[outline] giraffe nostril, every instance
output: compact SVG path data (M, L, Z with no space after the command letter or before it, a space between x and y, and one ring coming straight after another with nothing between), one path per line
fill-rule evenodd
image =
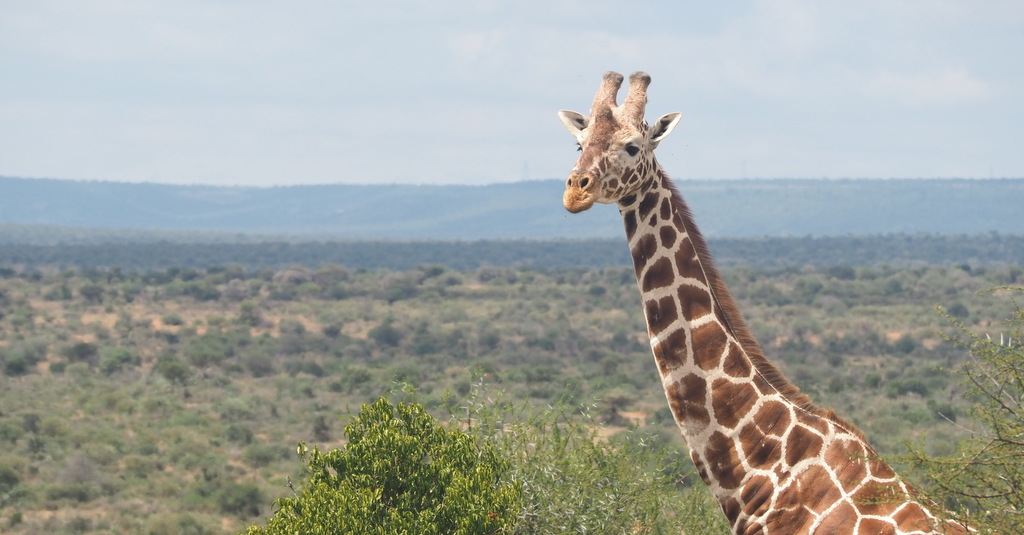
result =
M585 177L580 181L580 186L581 188L585 188L589 185L590 181L589 177Z

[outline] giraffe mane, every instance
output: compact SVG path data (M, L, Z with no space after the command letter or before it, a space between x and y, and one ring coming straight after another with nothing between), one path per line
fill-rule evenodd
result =
M747 327L739 310L716 268L706 242L693 220L692 213L679 191L667 174L659 165L657 171L661 179L671 192L671 201L683 218L687 233L710 283L714 301L722 310L726 326L737 339L750 360L756 372L786 399L802 410L827 419L867 442L863 432L851 423L835 414L834 409L824 409L814 404L808 395L801 392L764 354L759 344Z

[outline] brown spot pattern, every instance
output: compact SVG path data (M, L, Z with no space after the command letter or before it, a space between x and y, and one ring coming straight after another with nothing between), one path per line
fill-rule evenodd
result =
M875 477L882 479L891 479L896 477L896 474L890 466L886 463L872 450L868 452L869 457L868 462L871 474Z
M856 510L847 501L840 505L828 513L822 520L816 529L817 533L840 535L853 534L855 529L858 516ZM835 501L834 499L827 504L830 505Z
M679 287L678 291L683 317L691 320L702 317L712 312L712 305L711 296L706 290L689 285Z
M644 273L641 283L641 287L644 292L648 292L652 290L665 287L671 285L674 279L673 267L669 258L660 258L652 264Z
M835 440L828 447L825 454L825 462L834 468L837 477L845 492L850 493L859 486L868 476L867 466L868 460L864 450L859 443L848 440Z
M739 378L744 378L749 377L752 370L751 363L740 347L736 342L730 342L728 346L728 352L725 357L722 366L724 373L732 377Z
M705 483L710 486L711 482L706 466L703 462L701 457L696 450L691 450L691 458L697 470L698 474Z
M859 528L860 532L881 535L895 535L896 531L894 525L886 520L870 518L863 518L860 523Z
M687 356L686 343L687 335L685 329L678 328L670 334L659 339L661 341L654 347L656 360L663 377L668 375L671 371L687 363Z
M757 401L757 395L755 389L748 383L734 383L725 379L717 379L712 386L712 406L716 421L727 428L735 428L743 417L747 414Z
M759 516L765 513L770 503L771 498L775 491L774 486L769 478L763 475L755 475L746 482L743 487L740 496L744 504L743 509L744 513L751 516Z
M806 527L810 524L813 519L810 512L800 506L792 509L777 509L771 512L767 517L765 521L765 532L770 533L790 534L805 533Z
M661 220L667 222L671 220L671 201L670 197L665 197L662 199L660 213Z
M798 476L800 481L800 494L798 502L809 508L814 512L819 514L826 510L842 496L838 488L834 485L828 472L824 467L817 465L811 465Z
M706 446L704 456L707 460L707 467L708 475L718 482L721 488L728 490L737 488L743 476L742 470L737 453L730 438L718 430L711 435Z
M692 343L694 354L698 365L705 370L712 370L717 368L723 354L727 340L725 333L719 325L715 323L706 323L696 328L691 331Z
M869 482L861 487L851 494L851 498L853 502L864 515L878 516L889 515L893 513L898 506L902 504L903 500L895 491L893 484Z
M632 255L638 276L640 275L640 270L646 265L648 260L654 257L658 250L657 240L653 235L649 234L640 237L632 251Z
M660 299L647 301L645 305L645 311L650 330L654 333L662 332L678 318L678 314L674 303L674 299L669 295Z
M787 406L780 402L776 401L768 401L762 404L754 418L755 422L760 430L767 435L781 437L788 428L790 421L790 412Z
M706 398L707 392L707 383L703 378L695 374L688 374L675 384L669 385L666 389L670 400L669 404L678 422L686 421L701 425L710 425L710 416L707 406Z
M752 468L763 469L768 469L780 460L782 454L781 445L778 439L766 435L759 429L756 421L744 426L740 433L741 444L748 463Z
M675 255L675 262L679 276L682 278L689 278L701 281L706 281L705 277L700 265L693 261L694 255L694 250L688 246L680 246Z
M658 206L659 195L657 191L649 191L642 199L638 207L638 216L640 220L646 220L652 213L652 211Z
M818 415L810 413L806 411L797 411L797 422L805 426L810 429L816 430L820 435L826 435L831 432L828 420Z
M753 378L753 382L756 387L761 394L766 395L770 395L776 392L769 382L762 376L760 374L756 374Z
M664 226L659 230L659 234L661 241L662 247L667 249L672 247L674 245L677 235L676 231L672 227Z
M812 458L818 456L823 445L823 441L821 437L801 425L796 425L790 431L784 439L785 449L785 460L788 465L793 466L797 464L800 460L807 458Z
M908 503L891 517L902 531L927 530L931 528L931 522L927 520L924 510L919 504L913 503Z
M631 241L636 232L637 228L637 221L634 213L631 211L623 214L623 220L627 241Z

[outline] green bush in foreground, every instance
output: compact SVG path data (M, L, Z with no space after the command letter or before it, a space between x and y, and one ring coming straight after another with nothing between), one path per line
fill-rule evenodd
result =
M509 463L498 456L493 446L461 431L442 427L417 403L402 403L393 405L384 397L370 405L364 405L357 418L344 429L349 441L344 447L324 452L299 444L299 452L306 462L309 475L299 495L277 500L278 510L264 528L253 526L246 531L246 535L339 534L476 534L509 533L521 507L520 485L509 477Z
M957 372L967 390L967 396L974 402L969 413L979 425L968 439L964 440L952 456L930 456L919 447L911 447L909 459L931 482L932 496L955 511L954 517L965 521L980 533L1024 533L1024 344L1024 311L1018 307L1006 322L999 341L969 331L966 326L950 314L945 316L959 331L949 339L966 350L970 358ZM1024 288L1012 287L996 289L1024 295Z
M533 413L490 398L475 387L464 404L446 400L452 418L447 426L439 425L418 403L391 404L385 397L366 407L345 430L349 442L342 448L323 452L298 445L309 474L299 495L277 500L277 511L264 528L251 526L245 535L400 533L525 534L628 533L632 534L729 533L723 515L703 485L686 486L696 480L687 456L656 437L630 430L609 438L601 436L601 428L586 415L564 403Z

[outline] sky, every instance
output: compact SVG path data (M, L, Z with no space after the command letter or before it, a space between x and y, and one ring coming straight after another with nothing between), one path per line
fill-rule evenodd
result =
M0 176L213 185L382 184L481 184L566 177L577 157L575 142L555 116L560 108L587 113L604 71L650 73L648 118L679 110L684 118L656 152L660 163L676 179L763 178L965 178L1024 177L1024 2L979 0L737 1L733 2L561 0L309 1L90 1L6 0L0 4Z

